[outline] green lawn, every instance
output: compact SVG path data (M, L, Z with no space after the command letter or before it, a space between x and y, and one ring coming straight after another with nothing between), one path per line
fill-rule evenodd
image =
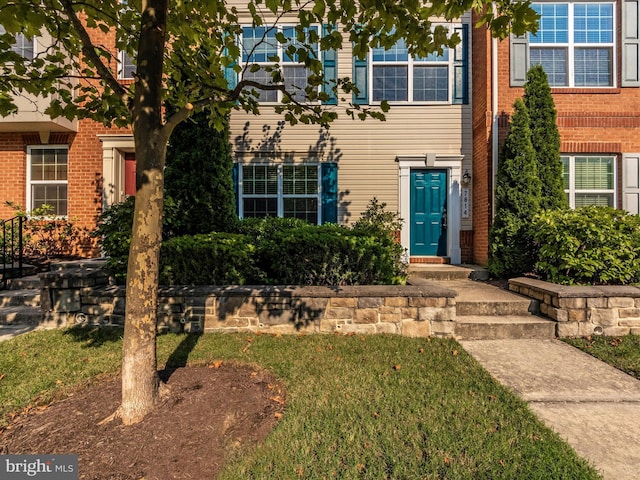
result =
M623 337L592 336L581 338L569 338L564 340L568 343L596 357L640 380L640 335L628 335Z
M260 365L274 373L286 386L288 404L281 422L264 443L251 452L236 452L220 478L227 479L322 479L326 478L407 479L592 479L601 478L556 435L535 419L525 404L491 378L454 340L413 339L396 336L276 336L248 334L199 336L165 335L158 338L159 362L179 365L234 360ZM32 333L0 344L0 412L3 417L37 402L46 402L79 383L89 382L102 375L118 374L121 341L119 331L55 331Z

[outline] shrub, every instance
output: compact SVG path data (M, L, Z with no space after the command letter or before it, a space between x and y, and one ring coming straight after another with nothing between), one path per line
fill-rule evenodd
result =
M403 248L395 240L395 234L400 224L396 214L383 214L384 204L373 203L370 215L366 215L352 229L334 224L316 226L295 218L245 219L239 222L233 234L202 234L169 238L165 234L160 259L160 284L215 284L219 285L236 284L346 285L367 284L398 284L406 282L406 265L402 262ZM111 207L103 214L97 234L101 235L104 252L110 257L109 264L119 281L125 280L131 232L134 199L130 198L125 202ZM164 230L171 230L168 225L178 214L177 209L166 214Z
M174 228L177 235L187 235L217 231L231 231L237 220L235 209L235 198L232 174L233 165L232 148L229 142L229 120L226 116L221 119L222 123L219 130L209 125L210 110L206 110L192 114L189 120L178 125L172 133L167 150L165 178L165 198L172 198L182 211L182 215L175 218Z
M107 265L120 283L126 279L128 258L131 239L135 201L135 197L131 196L124 201L110 206L100 216L97 228L92 235L98 238L103 254L108 258ZM165 199L163 222L163 238L167 239L176 235L173 228L181 214L175 204L169 199Z
M535 261L534 245L530 229L532 217L540 210L541 183L537 175L537 169L535 151L531 143L530 119L527 109L520 98L515 101L510 129L504 144L499 165L495 197L496 205L496 214L490 232L488 269L495 277L506 277L532 272Z
M75 253L85 247L89 248L89 229L75 225L72 219L56 217L52 214L53 206L45 204L29 212L25 211L21 206L11 202L5 202L15 211L15 215L23 217L23 254L27 257L48 257L64 255ZM3 237L6 232L2 232Z
M398 267L395 255L395 243L390 239L332 224L327 224L322 226L307 225L289 229L275 230L258 242L258 253L262 267L267 273L269 283L335 286L369 284L399 284L405 281L404 271Z
M264 218L246 218L239 221L235 232L248 235L259 241L272 235L276 232L298 228L308 225L308 222L295 218L268 217Z
M538 175L541 181L541 197L540 201L541 209L568 208L562 173L563 169L560 154L560 136L556 120L557 115L546 73L541 65L535 65L528 71L523 100L526 106L530 116L531 142L535 151Z
M198 285L261 284L264 276L255 265L255 247L248 236L236 234L218 233L211 233L176 237L164 242L161 248L160 259L160 284L167 285Z
M569 284L626 284L640 282L640 217L607 207L587 206L575 210L545 211L536 216L533 224L534 238L539 247L538 260L535 268L544 278L554 283Z

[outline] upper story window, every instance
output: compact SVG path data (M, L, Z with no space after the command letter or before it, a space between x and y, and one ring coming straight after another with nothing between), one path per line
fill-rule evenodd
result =
M295 26L261 27L243 27L241 40L242 61L243 65L256 65L256 67L249 66L243 73L243 80L252 80L264 85L277 84L284 84L291 97L298 101L305 101L305 89L308 84L307 80L311 73L297 53L290 54L288 50L290 46L298 47L302 44L298 40ZM319 58L319 47L317 42L319 33L317 26L312 26L305 30L305 45L309 48L310 54L313 58ZM263 102L278 102L282 100L283 92L276 90L261 90L259 100ZM272 76L272 72L276 65L280 65L281 78ZM277 37L283 35L287 42L281 43Z
M35 51L34 48L34 39L27 37L24 34L20 33L14 36L14 41L11 46L11 50L16 53L20 55L26 59L31 60L34 58ZM5 28L0 24L0 35L6 34Z
M409 55L404 40L400 41L388 51L381 48L372 49L371 58L372 97L374 102L386 100L390 102L449 102L452 90L450 80L452 76L452 67L449 50L445 49L442 55L433 54L424 58L414 58Z
M529 35L530 51L530 65L541 64L547 74L550 86L585 87L609 87L614 85L614 54L615 50L614 27L614 3L535 3L531 6L540 16L538 33Z
M52 207L50 214L54 216L66 216L68 212L68 146L50 146L42 147L28 147L27 152L28 167L27 174L28 191L27 196L27 210L32 211L47 205Z
M135 62L127 52L123 51L118 51L118 79L133 79L133 75L136 70L136 66Z
M591 88L614 87L617 81L617 44L616 7L614 2L540 2L532 3L532 7L540 16L537 32L517 37L511 36L511 86L522 86L526 80L526 73L532 65L541 65L547 74L550 87ZM637 64L638 52L636 47L634 55L622 55L623 71L631 65ZM625 32L638 22L636 17L629 17L625 22ZM625 79L623 74L623 87Z
M615 187L616 183L615 174L616 157L612 156L582 155L570 156L562 155L562 161L565 192L572 208L576 208L589 205L606 206L615 207Z
M373 48L366 59L354 59L353 79L359 90L353 101L359 104L376 103L384 101L395 103L433 104L468 103L468 44L467 25L450 26L462 39L455 49L445 48L441 54L433 53L426 57L414 57L410 55L405 41L401 39L389 49Z

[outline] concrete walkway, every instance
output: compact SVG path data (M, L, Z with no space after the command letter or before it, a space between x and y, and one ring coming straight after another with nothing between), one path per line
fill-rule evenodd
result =
M559 340L480 340L460 342L464 349L469 353L500 382L513 390L528 403L533 412L572 446L578 454L590 461L606 480L635 480L640 478L640 381Z
M35 330L37 327L30 325L22 325L18 326L0 326L0 342L12 339L19 335Z

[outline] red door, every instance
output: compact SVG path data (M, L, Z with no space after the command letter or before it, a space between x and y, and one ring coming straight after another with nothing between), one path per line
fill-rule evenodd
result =
M125 195L130 196L135 196L136 192L136 170L135 153L125 153L125 185L124 187Z

